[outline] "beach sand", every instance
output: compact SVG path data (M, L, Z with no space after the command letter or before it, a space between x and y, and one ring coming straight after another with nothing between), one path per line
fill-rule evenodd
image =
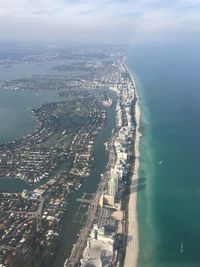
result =
M137 266L137 262L139 250L138 230L137 213L137 192L132 192L130 195L128 206L128 233L127 242L126 253L124 261L124 267L135 267ZM135 187L134 181L139 178L138 177L138 173L140 161L139 158L140 154L139 149L139 144L141 135L139 131L140 118L141 114L140 115L139 99L137 93L138 92L134 92L136 93L137 101L135 107L136 130L135 143L134 150L135 148L135 159L134 170L131 183L131 188ZM134 85L135 83L133 76L132 78Z

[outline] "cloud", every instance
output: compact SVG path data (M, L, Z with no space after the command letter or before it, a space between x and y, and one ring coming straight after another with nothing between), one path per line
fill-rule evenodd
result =
M59 40L109 42L116 42L120 43L133 41L134 42L144 41L159 38L169 38L177 35L177 33L183 35L187 33L196 35L200 33L200 18L199 20L200 7L199 0L169 0L165 1L159 0L55 0L0 0L0 29L1 39L41 40L51 40L55 39Z

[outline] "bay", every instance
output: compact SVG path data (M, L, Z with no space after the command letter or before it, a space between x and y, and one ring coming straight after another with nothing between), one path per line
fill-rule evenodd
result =
M95 143L93 155L94 159L94 167L81 188L71 195L69 199L69 203L63 217L60 237L57 250L55 252L51 267L63 267L65 260L69 257L73 245L77 238L80 231L83 226L83 224L72 222L77 211L79 204L76 199L82 196L83 193L95 193L98 185L101 173L104 173L108 160L108 154L105 148L104 143L110 140L112 131L115 127L115 111L117 100L117 96L111 92L111 96L113 100L113 105L107 109L107 122L105 127L98 135ZM18 139L27 134L33 131L36 125L30 114L31 109L39 107L44 103L46 103L60 100L54 92L49 91L33 93L35 92L10 91L0 90L0 143L10 141L14 139ZM10 68L6 68L2 71L3 66L0 66L0 80L11 79L25 77L30 77L33 75L38 74L38 70L40 73L47 74L52 65L40 65L39 69L36 68L36 64L28 65L27 69L25 64L15 64ZM30 187L26 185L23 181L14 179L0 179L0 191L13 192L19 192L26 188L31 189Z

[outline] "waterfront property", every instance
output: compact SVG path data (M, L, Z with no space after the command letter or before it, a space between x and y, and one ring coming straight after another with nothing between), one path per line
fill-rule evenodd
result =
M116 108L116 128L113 132L112 138L107 146L109 153L109 160L107 166L106 172L103 174L97 190L91 202L88 212L88 217L86 222L72 251L70 258L66 260L64 267L71 267L76 265L80 262L83 267L92 266L101 266L118 265L122 264L123 258L122 251L124 251L127 242L126 235L126 226L124 223L126 216L123 203L127 193L131 182L131 177L133 166L134 150L135 128L135 119L134 114L136 98L134 81L122 62L120 60L115 64L118 69L118 79L110 88L116 92L118 96L118 104ZM85 238L87 238L87 245L85 239ZM108 219L112 216L112 219Z
M134 154L135 121L134 117L135 99L135 86L131 76L123 62L123 53L105 51L106 56L101 61L87 55L86 63L78 62L70 67L63 66L53 69L60 74L56 76L35 76L31 78L10 80L1 84L4 90L27 91L45 91L50 84L49 78L54 80L49 89L56 92L58 99L54 102L44 104L40 107L33 109L31 114L36 122L36 130L20 139L14 140L1 144L0 151L1 177L5 179L15 178L22 179L31 186L31 190L24 190L20 193L1 193L1 238L0 263L4 266L30 267L34 265L44 267L49 265L53 257L57 252L59 245L62 226L62 219L68 207L69 196L78 190L90 173L92 168L95 169L93 151L96 139L99 134L106 124L107 110L114 103L111 94L117 95L116 116L116 125L109 140L106 144L109 158L106 169L100 178L97 190L92 198L86 214L86 223L81 232L69 258L66 262L65 266L73 266L80 263L84 266L92 262L93 255L104 265L108 262L112 264L120 264L126 244L125 208L124 204L129 186Z

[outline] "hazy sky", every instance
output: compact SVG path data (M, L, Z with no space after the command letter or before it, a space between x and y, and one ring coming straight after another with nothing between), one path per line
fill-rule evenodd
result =
M55 40L86 41L127 43L134 42L142 42L144 41L177 39L182 41L193 38L200 35L200 0L0 0L0 32L1 40Z

